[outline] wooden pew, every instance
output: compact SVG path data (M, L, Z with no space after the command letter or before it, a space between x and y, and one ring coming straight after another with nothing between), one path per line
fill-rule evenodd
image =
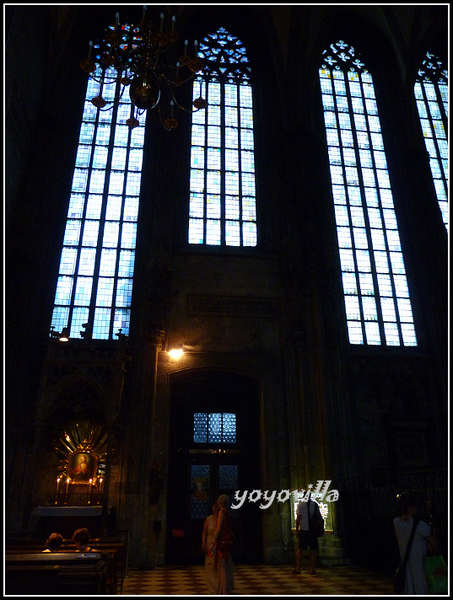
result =
M57 595L61 596L74 594L79 595L97 595L109 593L108 587L109 571L111 579L112 561L108 555L102 555L97 552L86 553L68 552L55 552L47 553L37 552L25 553L15 552L11 553L7 552L5 556L5 589L7 595Z
M90 547L94 553L98 553L104 558L109 560L109 568L107 573L106 586L109 594L122 594L124 579L126 574L127 564L127 547L125 543L121 541L111 541L107 539L93 538L90 542ZM42 540L30 539L29 540L13 541L6 542L6 552L10 555L34 554L46 556L51 555L71 553L80 554L76 550L75 546L71 540L64 540L63 544L56 552L44 553L42 551L45 545Z

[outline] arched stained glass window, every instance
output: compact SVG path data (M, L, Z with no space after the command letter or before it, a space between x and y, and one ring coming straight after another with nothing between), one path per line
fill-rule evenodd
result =
M80 338L83 325L94 339L114 339L119 330L127 336L129 329L142 161L146 113L136 116L140 123L136 128L130 129L125 123L132 114L129 93L119 98L120 91L113 86L101 85L103 98L109 102L116 101L113 108L102 110L92 105L91 99L101 93L100 84L89 78L74 171L51 325L59 332L67 326L71 338ZM108 68L104 75L100 69L98 75L108 77Z
M385 153L372 78L354 48L340 40L323 53L322 65L319 71L327 139L346 313L349 340L351 344L398 346L417 346L411 305Z
M239 40L221 27L216 33L208 36L200 43L198 55L204 64L204 68L194 81L193 94L194 100L200 96L206 99L208 104L206 110L195 112L192 119L189 220L188 244L222 246L251 247L257 246L257 236L252 91L250 80L250 69L244 46Z
M420 70L414 88L416 101L427 151L429 155L431 170L438 200L444 223L448 230L448 141L447 137L448 115L448 73L441 60L431 53L427 53L426 57Z

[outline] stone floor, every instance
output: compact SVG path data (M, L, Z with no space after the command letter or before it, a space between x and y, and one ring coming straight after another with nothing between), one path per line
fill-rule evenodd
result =
M349 565L318 568L315 574L310 575L307 568L301 570L301 575L292 574L292 565L235 565L235 588L232 595L276 595L280 596L303 595L342 595L346 596L385 595L394 595L392 581L390 577L370 572L362 568ZM207 595L208 591L206 586L203 566L160 566L148 571L129 570L123 584L123 595L135 596L140 595Z

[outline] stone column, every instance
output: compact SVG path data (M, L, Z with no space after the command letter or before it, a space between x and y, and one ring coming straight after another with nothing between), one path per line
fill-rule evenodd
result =
M128 455L126 470L125 501L125 511L123 515L123 519L130 533L130 555L131 563L138 568L149 569L155 567L155 552L150 509L150 486L149 477L152 461L154 420L156 397L156 383L158 354L162 346L164 331L157 327L148 334L145 348L140 354L140 359L135 362L137 368L133 371L134 375L132 400L131 409L133 413L130 424L128 437L126 444Z

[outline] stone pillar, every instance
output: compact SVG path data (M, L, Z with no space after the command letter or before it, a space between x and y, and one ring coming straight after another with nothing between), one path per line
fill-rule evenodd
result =
M130 562L137 568L149 569L155 567L155 546L152 525L153 521L150 509L150 484L149 477L152 461L154 438L153 432L156 397L156 383L158 354L162 346L164 332L161 328L156 328L147 335L146 346L140 356L140 360L134 361L137 367L134 371L132 410L131 420L126 445L128 456L126 469L125 504L123 519L130 534Z

